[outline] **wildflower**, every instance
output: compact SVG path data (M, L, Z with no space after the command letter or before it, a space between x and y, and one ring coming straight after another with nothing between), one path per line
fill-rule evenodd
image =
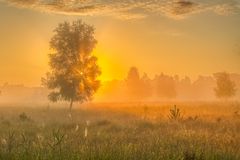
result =
M44 139L44 138L41 134L37 134L37 138L41 143Z
M86 126L84 133L84 137L87 137L88 135L88 128Z
M72 114L70 112L68 115L69 119L72 119Z
M77 124L75 128L76 133L79 129L79 125Z
M90 121L88 119L86 122L87 127L88 126L90 125Z
M7 144L7 140L4 138L2 138L1 141L2 144L5 145Z

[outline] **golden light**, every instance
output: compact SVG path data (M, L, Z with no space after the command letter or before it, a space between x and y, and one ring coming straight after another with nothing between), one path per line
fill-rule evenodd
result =
M125 75L124 69L123 68L123 64L116 59L114 59L108 56L106 52L107 51L105 51L99 47L98 47L93 51L93 55L95 55L98 59L98 61L97 62L100 67L102 73L99 78L102 81L109 81L113 79L122 79Z

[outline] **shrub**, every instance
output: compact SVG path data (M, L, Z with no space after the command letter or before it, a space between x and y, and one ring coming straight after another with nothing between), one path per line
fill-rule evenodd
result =
M171 120L177 121L182 119L182 114L179 108L175 107L177 106L175 104L174 106L171 110L170 108L170 113L168 117L169 117L170 121Z
M22 121L30 121L30 117L27 116L26 113L22 112L24 113L22 113L19 115L19 119Z

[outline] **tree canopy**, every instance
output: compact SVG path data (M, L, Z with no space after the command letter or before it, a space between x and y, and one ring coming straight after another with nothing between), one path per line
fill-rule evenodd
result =
M216 77L216 81L217 85L216 88L214 88L215 93L218 98L223 98L225 99L233 97L236 93L236 86L234 82L230 79L230 75L229 74L225 72L220 72L222 73L218 73L214 74L215 79Z
M61 100L68 101L70 102L70 110L72 107L73 102L82 102L91 100L92 96L96 92L100 85L100 82L97 77L101 74L99 66L97 64L97 58L91 54L97 43L97 42L94 36L94 27L86 24L81 21L82 20L78 20L71 23L68 22L60 23L54 31L54 34L50 42L51 53L49 54L50 64L50 70L42 80L43 85L50 89L49 99L54 102Z
M135 101L136 100L143 100L150 97L152 93L152 89L151 87L150 80L147 75L146 73L142 76L144 77L140 77L138 69L135 67L131 67L128 73L127 77L125 81L127 89L127 93L130 99L131 100Z

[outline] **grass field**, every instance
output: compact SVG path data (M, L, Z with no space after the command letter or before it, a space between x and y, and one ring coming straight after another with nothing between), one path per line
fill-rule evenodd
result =
M11 106L3 105L0 109L0 159L5 160L59 160L57 159L68 160L78 159L89 160L93 159L102 160L106 160L110 159L115 160L149 160L153 159L162 160L240 160L240 104L236 102L222 103L195 103L177 103L176 105L180 112L175 118L169 118L174 115L169 111L175 105L172 103L130 104L94 104L75 107L71 115L66 108L56 106L48 108L45 106L40 107L28 106Z

